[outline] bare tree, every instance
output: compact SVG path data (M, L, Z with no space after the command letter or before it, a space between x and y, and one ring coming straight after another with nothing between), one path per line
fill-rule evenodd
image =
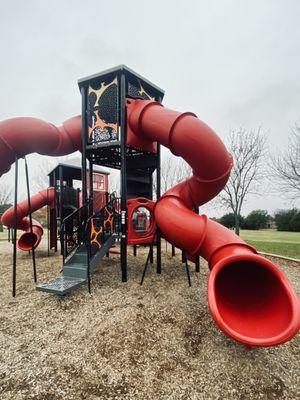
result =
M280 185L280 192L284 192L285 196L287 196L294 200L300 197L300 125L295 125L291 132L289 139L289 143L286 152L281 153L276 156L272 158L272 163L271 167L273 172L273 176L276 180L278 185Z
M2 215L10 205L10 203L12 199L12 187L7 183L1 182L0 187L0 232L3 232L3 226L1 221L1 217Z
M234 159L234 163L230 177L226 186L219 196L224 206L232 211L235 217L235 232L239 235L240 227L240 219L242 207L246 199L249 194L258 194L258 189L265 177L264 162L264 157L266 153L266 136L261 127L254 131L248 131L243 128L232 131L229 136L227 146Z
M9 204L12 198L12 187L7 183L2 182L0 185L0 205L4 205Z
M53 158L49 158L43 157L40 161L38 168L34 171L33 172L31 177L30 178L31 183L32 181L32 185L33 193L46 188L49 186L49 179L48 175L49 173L54 167L58 162L57 159Z
M161 188L163 193L173 186L192 175L191 167L181 158L176 157L171 154L168 155L165 155L162 160L161 167Z

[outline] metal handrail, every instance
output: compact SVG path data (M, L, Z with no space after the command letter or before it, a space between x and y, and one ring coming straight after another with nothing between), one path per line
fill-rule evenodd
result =
M87 220L85 224L84 234L85 236L85 244L87 251L87 272L88 290L91 294L91 289L90 266L90 262L92 254L91 249L91 230L90 232L91 221L96 219L100 219L102 224L102 239L104 243L105 239L105 228L104 224L105 222L103 214L105 211L105 209L114 203L118 204L119 198L115 196L114 192L110 195L111 199L100 209L93 213ZM115 230L115 220L116 208L114 205L113 210L113 231L110 233L113 234Z
M63 262L65 262L65 260L68 255L67 253L66 255L67 247L67 231L66 226L67 222L74 220L76 215L80 216L81 215L83 214L85 209L87 209L88 205L88 201L87 203L78 208L64 218L61 225L60 230L61 251L63 256ZM82 218L81 221L78 219L77 229L73 232L78 234L78 239L78 245L81 240L82 242L82 236L80 239L79 234L79 225L83 226L84 218Z
M118 202L119 198L114 196L115 191L114 193L110 194L111 198L113 196L105 205L98 210L96 211L88 218L86 223L87 223L92 219L96 218L96 217L100 216L100 213L104 211L107 206L111 205L111 203L116 202Z

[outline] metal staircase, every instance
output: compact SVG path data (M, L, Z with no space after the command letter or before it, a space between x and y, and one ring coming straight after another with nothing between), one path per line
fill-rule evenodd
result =
M40 283L36 286L36 290L55 294L63 296L85 284L87 284L90 292L90 275L100 263L102 259L109 251L118 237L118 199L113 196L102 209L96 212L85 221L85 216L88 205L79 208L64 219L61 229L61 242L63 261L62 275L51 280L45 283Z

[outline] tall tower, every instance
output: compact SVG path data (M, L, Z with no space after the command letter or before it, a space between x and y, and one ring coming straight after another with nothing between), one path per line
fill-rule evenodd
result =
M83 201L87 202L87 180L86 176L87 170L86 160L89 160L89 173L93 173L93 165L100 165L120 170L121 206L121 260L122 282L127 281L127 218L126 201L131 198L138 197L145 197L152 200L153 192L153 173L156 169L156 198L160 198L160 146L156 144L146 149L137 148L127 133L126 114L126 98L162 101L164 95L164 91L124 65L116 67L82 79L78 81L82 99L82 191ZM161 246L159 234L157 237L157 272L160 273L161 267Z

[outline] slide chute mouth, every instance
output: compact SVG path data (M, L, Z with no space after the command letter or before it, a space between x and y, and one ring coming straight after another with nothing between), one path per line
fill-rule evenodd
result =
M292 338L299 331L300 319L299 300L284 273L270 261L256 254L230 256L224 259L214 266L210 275L208 285L208 302L213 318L222 331L239 342L252 346L272 346L281 344Z
M18 245L19 249L24 251L28 251L32 249L32 247L33 245L35 249L38 246L41 240L41 236L33 232L26 232L22 234L18 241Z

